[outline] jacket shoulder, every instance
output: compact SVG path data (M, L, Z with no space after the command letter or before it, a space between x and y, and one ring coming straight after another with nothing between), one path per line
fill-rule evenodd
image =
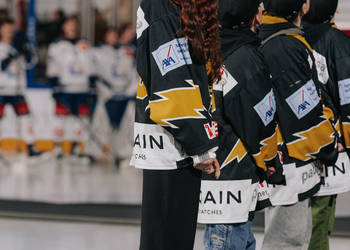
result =
M262 54L258 49L258 47L254 45L244 45L231 54L225 61L226 67L235 72L233 74L243 77L247 79L255 75L267 70L267 65Z
M327 33L326 36L329 40L329 43L332 47L333 48L335 57L346 57L350 56L350 37L340 30L335 28L331 28Z
M140 5L140 8L144 14L144 17L146 20L150 25L159 20L160 19L167 17L173 13L176 13L175 4L172 3L171 0L143 0Z

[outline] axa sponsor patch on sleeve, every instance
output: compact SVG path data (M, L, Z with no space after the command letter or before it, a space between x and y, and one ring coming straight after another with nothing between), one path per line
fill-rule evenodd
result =
M264 124L266 126L272 121L273 121L276 110L276 102L274 97L273 90L271 90L264 98L263 100L254 106L255 111L256 111Z
M307 115L310 112L317 106L320 100L320 98L318 95L317 90L313 81L311 79L310 81L300 88L290 96L286 99L286 101L297 118L300 119Z
M192 60L189 51L188 39L184 38L178 38L162 45L156 50L152 52L154 58L160 71L163 76L169 72L187 64L192 64Z
M350 103L350 79L347 79L343 80L338 82L338 83L340 99L340 102L342 106Z

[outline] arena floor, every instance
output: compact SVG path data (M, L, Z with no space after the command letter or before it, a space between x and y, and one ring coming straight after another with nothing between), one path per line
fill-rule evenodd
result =
M53 222L25 220L0 219L0 241L1 249L8 250L137 250L139 242L139 228L136 226L125 226L98 224L76 223ZM331 238L331 250L350 250L350 239L342 238ZM203 230L199 230L197 234L195 250L203 250L202 237L203 239ZM261 247L263 236L260 232L256 234L257 244L257 250Z

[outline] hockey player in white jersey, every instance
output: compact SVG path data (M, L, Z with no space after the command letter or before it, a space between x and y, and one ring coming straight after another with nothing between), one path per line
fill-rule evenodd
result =
M57 125L55 130L56 140L60 144L63 155L67 155L72 154L77 145L79 149L79 156L87 156L85 146L88 138L88 134L86 129L89 125L89 121L95 105L96 100L96 96L94 92L94 69L93 54L88 42L79 38L79 26L77 18L71 17L66 19L63 25L63 38L53 43L49 46L47 76L54 89L54 98L56 102L56 108L55 112L58 119Z
M30 113L29 107L26 100L24 93L27 84L26 73L27 66L33 65L33 57L29 47L25 44L23 44L22 53L21 55L13 46L13 41L15 30L14 22L10 19L6 19L1 22L0 27L0 126L4 116L5 107L7 104L12 105L16 114L18 121L17 125L20 132L19 138L24 141L29 156L35 156L41 154L34 148L34 135ZM1 130L1 138L5 137ZM16 147L16 151L20 149Z
M116 166L123 160L129 158L132 151L133 141L129 138L133 138L133 132L132 125L134 118L134 103L132 100L136 94L138 76L136 71L135 58L128 52L128 48L124 46L117 48L118 36L115 29L109 28L105 35L105 43L95 49L95 56L97 64L97 68L99 83L98 87L99 93L99 105L97 113L98 126L101 126L101 119L99 119L102 109L104 109L107 128L103 141L107 144L111 146L111 150Z

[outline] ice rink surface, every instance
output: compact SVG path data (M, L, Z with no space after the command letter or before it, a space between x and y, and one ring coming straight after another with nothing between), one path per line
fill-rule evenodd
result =
M76 157L70 157L58 162L53 155L48 154L39 160L27 160L23 155L11 156L7 156L6 159L13 164L8 166L0 162L0 199L25 200L45 202L64 203L112 203L139 204L141 201L142 179L141 172L133 168L128 166L128 161L122 162L120 171L113 166L100 164L90 166L83 160Z
M139 242L139 228L136 226L125 226L79 223L50 222L42 221L22 220L0 219L0 241L1 249L6 250L137 250ZM331 238L331 250L350 250L350 239L342 238ZM202 242L204 230L199 230L197 234L195 250L203 250L203 246ZM256 234L257 244L257 250L261 247L263 236L260 232Z

